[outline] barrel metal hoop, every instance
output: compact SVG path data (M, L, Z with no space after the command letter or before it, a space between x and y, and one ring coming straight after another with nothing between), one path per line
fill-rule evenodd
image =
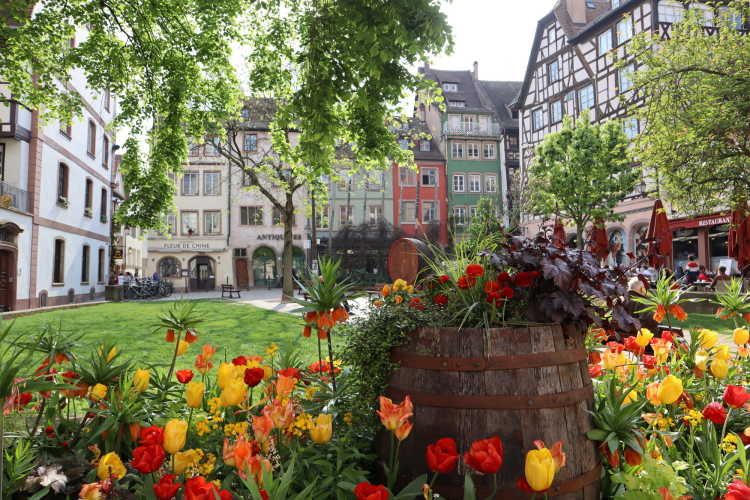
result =
M458 358L420 355L397 351L392 354L392 361L399 363L402 368L407 368L440 371L484 371L507 370L529 368L551 367L583 361L587 359L587 354L584 348L557 351L523 354L519 354L511 356L491 357L486 358L478 357Z
M386 391L392 399L401 400L409 395L414 404L420 406L460 409L507 409L512 410L556 408L570 406L583 401L591 400L593 396L593 386L589 384L577 389L565 392L540 395L523 395L519 396L503 395L466 395L434 394L415 391L407 391L393 386Z

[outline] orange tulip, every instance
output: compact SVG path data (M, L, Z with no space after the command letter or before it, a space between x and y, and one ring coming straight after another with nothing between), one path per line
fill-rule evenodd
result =
M402 403L394 405L391 399L381 396L379 397L380 405L380 410L377 411L382 423L387 430L394 432L406 421L413 415L413 406L410 397L407 395Z
M137 442L140 434L140 430L141 428L140 424L136 423L131 423L129 426L129 434L132 442Z
M395 437L400 441L402 441L408 437L413 427L413 423L407 420L394 431Z
M297 377L292 377L280 375L277 380L276 385L277 396L281 398L287 397L292 391L296 385L298 381Z
M204 344L202 347L201 353L204 357L207 360L211 360L216 352L216 348L213 346L209 344Z
M200 373L205 375L213 367L213 363L204 354L200 354L196 356L195 367Z
M271 472L272 468L271 462L266 458L259 455L256 455L249 457L243 469L239 473L242 478L246 478L246 473L249 472L253 477L258 486L262 486L263 482L263 471Z
M291 400L287 399L283 404L279 399L275 399L264 407L262 414L271 419L275 428L282 429L286 428L293 420L295 416L294 409Z
M186 332L185 337L185 341L189 343L192 343L198 340L197 333L192 330L188 329Z
M274 424L271 418L265 415L257 416L254 415L252 418L252 425L253 431L255 438L259 441L263 441L267 439L273 429Z
M323 328L319 328L318 331L318 338L322 340L328 339L329 333L328 329Z

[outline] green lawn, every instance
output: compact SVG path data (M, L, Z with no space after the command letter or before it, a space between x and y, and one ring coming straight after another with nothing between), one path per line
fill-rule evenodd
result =
M718 318L712 314L705 314L691 313L686 321L682 322L675 321L674 325L694 331L700 328L704 328L714 330L721 334L731 335L735 326L732 321Z
M97 347L105 341L116 342L123 354L139 361L159 363L166 363L171 360L174 344L165 342L163 330L153 333L158 316L172 305L173 301L133 302L110 303L94 306L40 313L16 318L13 332L32 335L50 323L75 336L81 335L79 355ZM199 300L195 309L206 319L198 329L199 339L178 361L179 368L190 368L203 343L210 343L217 348L216 359L232 358L241 355L262 355L270 342L276 342L281 349L299 349L306 359L312 359L317 345L314 340L302 337L303 323L299 317L258 308L250 305L216 300Z

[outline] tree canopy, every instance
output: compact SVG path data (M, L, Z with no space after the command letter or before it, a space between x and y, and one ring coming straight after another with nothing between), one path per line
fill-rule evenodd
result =
M583 231L588 223L597 219L618 221L619 217L613 209L632 192L640 178L640 169L632 164L628 151L629 141L619 121L609 121L602 124L591 124L588 113L583 113L575 124L570 117L566 117L561 130L547 135L536 151L536 155L530 166L529 179L529 206L532 213L548 217L556 216L571 222L577 227L577 247L583 248Z
M407 89L427 88L429 84L408 71L415 63L450 46L450 30L436 0L160 0L156 2L137 0L87 0L40 2L33 0L11 0L2 13L11 21L0 26L0 81L7 82L13 98L30 108L45 110L49 116L66 118L82 109L77 94L66 83L72 71L81 71L94 91L110 90L120 98L118 124L129 126L134 134L127 140L122 167L123 179L131 191L118 216L126 224L159 227L161 215L171 207L174 186L166 174L180 171L190 140L202 141L205 133L217 133L217 125L239 113L242 92L231 58L233 48L247 55L252 95L275 97L279 106L274 123L274 146L284 160L311 180L331 171L337 140L357 145L358 164L385 164L389 156L403 158L387 120ZM291 127L301 131L299 144L289 144L283 132ZM77 44L69 43L77 27L87 26L89 34ZM148 150L142 154L135 134L148 132Z
M691 214L708 212L750 197L750 42L747 35L737 29L736 22L742 14L748 20L747 2L733 2L728 10L723 7L707 28L702 13L693 10L683 21L673 24L667 40L649 32L639 35L633 42L632 48L640 67L633 79L637 94L646 102L632 111L640 118L644 129L638 140L640 160L656 173L661 193L680 211Z

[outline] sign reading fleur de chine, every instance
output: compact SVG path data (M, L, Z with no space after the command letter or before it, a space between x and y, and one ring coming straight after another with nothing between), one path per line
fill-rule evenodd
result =
M200 241L187 241L181 240L179 241L165 241L155 248L151 247L149 250L159 252L159 251L182 252L188 251L209 252L222 252L226 249L222 246L219 246L220 242Z

